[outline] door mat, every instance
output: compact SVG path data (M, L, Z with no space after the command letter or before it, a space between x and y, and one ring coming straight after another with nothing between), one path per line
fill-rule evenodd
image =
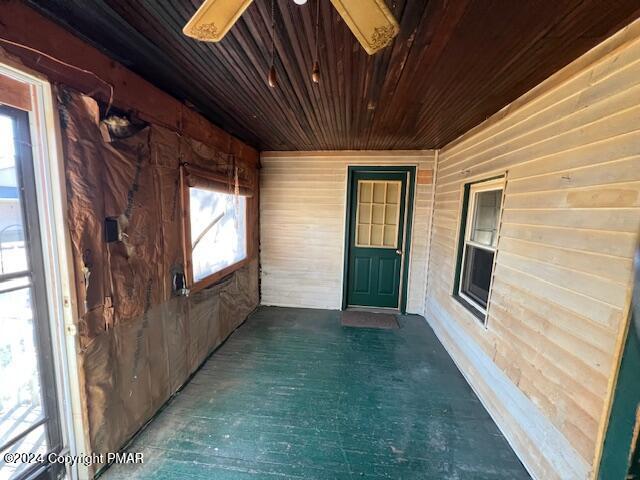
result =
M399 329L395 314L377 313L362 311L354 311L348 310L342 312L341 319L342 326L348 327L363 328L394 329Z

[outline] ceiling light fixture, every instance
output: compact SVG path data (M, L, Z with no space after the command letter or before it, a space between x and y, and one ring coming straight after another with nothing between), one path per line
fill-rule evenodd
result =
M307 2L307 0L293 0L295 4L300 5L305 5Z
M316 13L315 36L315 56L313 65L312 70L312 81L318 85L320 78L320 69L318 57L319 41L319 28L320 6L320 0L316 0L317 3L316 8Z
M389 45L399 31L399 25L386 4L385 0L331 0L331 2L367 53L372 55ZM252 0L205 0L183 29L184 34L201 41L219 42L252 2ZM304 0L294 0L297 4L303 4Z
M271 47L271 65L269 70L268 79L268 84L270 88L275 88L277 84L277 77L275 67L275 0L271 0L271 38L272 42Z

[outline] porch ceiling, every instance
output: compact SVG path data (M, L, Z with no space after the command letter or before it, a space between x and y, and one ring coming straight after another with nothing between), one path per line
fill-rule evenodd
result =
M179 98L188 101L213 122L260 150L425 149L441 147L476 125L640 15L639 0L427 0L387 0L402 28L393 44L375 57L366 55L328 0L322 1L320 43L321 83L314 86L310 78L314 47L313 33L315 0L300 8L290 0L277 0L277 66L279 85L271 90L266 83L270 48L270 1L255 0L223 41L217 44L200 43L181 35L182 27L199 6L201 0L30 0L31 4L63 24L151 82Z

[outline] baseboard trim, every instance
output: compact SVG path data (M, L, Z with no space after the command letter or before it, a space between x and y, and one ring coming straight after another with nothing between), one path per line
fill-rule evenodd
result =
M261 301L260 306L270 307L293 308L305 309L320 310L340 310L340 306L332 306L328 305L324 306L313 305L293 303L281 302L266 301Z
M291 308L309 309L324 310L341 310L341 306L330 305L324 306L302 304L281 302L263 301L260 304L260 306L276 307ZM411 311L407 308L406 315L422 315L423 312ZM395 313L399 313L399 309L389 309L390 311L394 311ZM354 307L357 308L361 308L365 309L368 307Z
M448 352L523 464L534 479L547 480L555 478L563 480L584 480L590 477L591 467L570 444L566 438L542 413L528 397L520 390L473 340L454 319L435 302L431 298L427 305L426 319L440 341Z

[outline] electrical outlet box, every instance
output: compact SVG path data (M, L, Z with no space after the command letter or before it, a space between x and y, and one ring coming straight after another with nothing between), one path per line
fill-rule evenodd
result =
M117 242L122 240L122 235L119 223L117 218L113 217L106 217L104 226L105 232L105 239L107 243Z

